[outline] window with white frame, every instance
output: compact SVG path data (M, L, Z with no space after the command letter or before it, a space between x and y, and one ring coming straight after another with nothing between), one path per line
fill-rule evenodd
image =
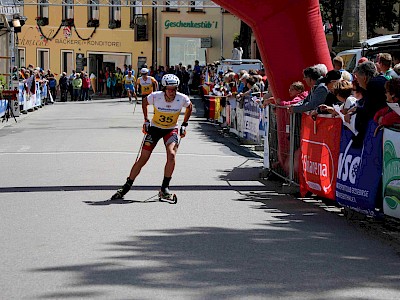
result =
M203 12L204 10L204 5L203 1L190 1L189 6L190 4L189 11L194 12Z
M99 0L88 0L88 20L99 20Z
M179 1L165 1L165 5L166 5L165 11L180 11L178 10L179 6Z
M72 19L74 18L74 8L73 3L74 5L74 0L62 0L62 3L67 5L62 6L62 18L63 20Z
M38 0L38 3L40 3L37 8L38 9L37 16L39 18L47 18L48 20L49 14L49 1L47 0Z
M49 68L50 63L49 62L49 49L37 49L37 67L39 67L43 69L44 70L48 70Z
M142 1L138 1L130 0L129 3L131 5L130 10L130 18L132 21L134 20L136 15L144 13L143 12L143 3Z
M111 24L113 28L117 28L121 27L121 0L111 0L111 5L109 9L109 28Z

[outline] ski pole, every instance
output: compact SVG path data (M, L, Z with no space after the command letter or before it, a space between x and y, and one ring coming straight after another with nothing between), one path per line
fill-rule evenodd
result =
M137 154L137 156L135 160L136 163L138 159L143 147L145 141L146 135L147 134L144 134L139 150Z

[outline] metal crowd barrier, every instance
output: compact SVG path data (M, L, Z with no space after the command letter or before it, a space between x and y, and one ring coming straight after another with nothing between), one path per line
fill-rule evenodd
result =
M268 134L269 144L269 149L265 149L264 151L269 151L269 159L270 171L279 177L290 183L297 185L299 184L300 153L300 140L301 118L301 114L289 114L287 106L269 105L269 130Z

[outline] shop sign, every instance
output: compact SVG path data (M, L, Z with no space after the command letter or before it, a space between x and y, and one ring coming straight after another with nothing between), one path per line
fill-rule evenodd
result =
M164 24L165 25L165 29L176 28L190 28L209 29L217 29L218 23L217 21L207 21L197 22L189 21L191 22L176 21L166 20Z
M212 46L212 37L204 37L206 38L201 38L201 48L211 48Z

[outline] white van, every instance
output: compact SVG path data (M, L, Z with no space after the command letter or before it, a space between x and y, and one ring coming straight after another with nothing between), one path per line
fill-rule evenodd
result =
M367 40L361 44L361 48L352 49L343 51L336 54L344 59L344 67L347 71L352 72L356 66L358 62L361 57L366 57L371 60L374 60L377 54L382 53L389 53L398 57L400 56L400 34L396 34L392 35L386 35L373 38Z
M221 60L219 65L218 66L217 70L219 71L221 70L225 72L223 73L227 72L228 68L232 68L234 73L239 73L239 71L243 69L247 71L251 69L258 70L262 69L263 65L261 61L257 59L244 59L240 60L224 59L226 60Z

